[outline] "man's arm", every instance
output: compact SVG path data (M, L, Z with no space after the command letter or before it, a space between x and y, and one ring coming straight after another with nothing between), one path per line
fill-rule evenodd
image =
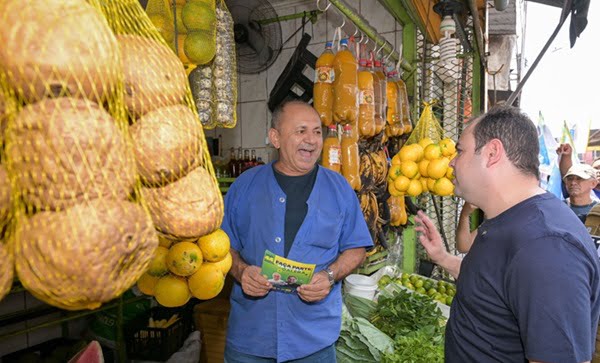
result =
M470 203L465 202L461 211L459 218L458 225L456 231L456 248L459 252L464 253L468 252L477 234L477 230L471 231L470 226L470 216L475 209L476 211L476 207Z
M559 166L561 178L568 172L569 168L573 165L572 156L572 148L570 144L564 143L565 144L560 144L556 151L559 157Z
M462 261L460 257L452 255L446 250L441 237L435 226L423 211L419 211L415 219L417 223L415 230L421 233L419 240L422 245L433 262L441 267L455 278L458 278Z
M232 257L232 266L229 273L240 283L245 294L256 297L264 296L269 292L272 286L266 278L261 273L260 267L256 266L252 266L246 263L236 250L231 249L230 253Z
M365 248L352 248L344 251L339 256L328 268L333 271L335 282L342 280L358 267L364 260L366 256ZM304 300L308 302L316 302L321 300L327 296L331 290L328 276L325 271L319 271L318 273L314 274L310 284L301 285L297 290L299 296Z

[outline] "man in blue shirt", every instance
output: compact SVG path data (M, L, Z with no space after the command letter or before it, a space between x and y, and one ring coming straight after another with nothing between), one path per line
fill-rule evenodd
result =
M445 357L447 362L590 362L593 353L600 309L600 265L590 235L565 203L539 187L539 169L537 134L535 126L527 116L510 107L499 107L470 122L460 137L457 147L458 155L449 163L454 169L455 194L480 207L486 217L468 254L462 259L447 252L432 221L421 211L416 219L420 241L433 261L445 269L457 279L457 289L446 328Z
M567 172L573 165L572 156L573 150L570 144L564 143L565 144L560 144L556 151L559 156L559 167L561 175L563 179ZM597 172L597 178L600 178L600 158L596 158L591 165ZM600 200L600 184L598 184L592 191L593 194L589 194L596 200ZM569 197L569 193L564 182L561 185L562 191L565 198Z
M222 227L231 239L233 265L230 272L236 281L231 294L231 309L228 325L225 355L225 361L229 363L246 362L335 362L335 343L339 336L341 325L341 287L339 282L361 264L365 257L365 249L373 244L356 195L342 175L316 165L323 145L321 121L316 111L308 104L298 101L292 101L282 105L273 112L272 127L269 131L269 140L279 151L279 160L266 165L253 168L243 173L231 186L225 198L225 214ZM272 290L272 285L260 272L265 249L298 262L317 264L311 283L297 287L297 293L287 293Z

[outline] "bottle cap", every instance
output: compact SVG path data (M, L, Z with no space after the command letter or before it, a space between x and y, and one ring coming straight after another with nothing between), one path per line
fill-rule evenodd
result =
M365 59L360 59L359 61L359 65L362 67L366 67L367 65L367 60Z
M332 44L333 46L332 42L326 42L325 47L328 48L332 48Z
M344 131L350 131L352 130L352 126L348 124L346 125L344 125L343 128Z
M381 61L377 60L374 61L374 66L377 67L381 67Z
M333 130L337 130L337 126L338 125L332 124L328 126L328 129Z
M340 40L340 45L346 45L347 47L348 43L348 40L345 38Z

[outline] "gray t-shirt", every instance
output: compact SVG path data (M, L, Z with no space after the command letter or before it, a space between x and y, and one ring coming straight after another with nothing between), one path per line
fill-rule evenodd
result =
M581 206L577 206L572 204L568 198L564 200L570 208L577 216L582 222L583 223L585 223L586 218L592 207L598 203L598 202L594 200L589 204Z

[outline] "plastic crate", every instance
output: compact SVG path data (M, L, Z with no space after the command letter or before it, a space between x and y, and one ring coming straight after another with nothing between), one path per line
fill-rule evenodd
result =
M185 340L192 331L192 307L186 305L185 307L175 308L155 307L151 309L149 313L137 318L125 327L125 333L127 355L129 359L166 361L169 357L181 348ZM178 314L179 320L168 327L164 328L152 328L148 326L150 316L155 320L168 319L174 314Z

